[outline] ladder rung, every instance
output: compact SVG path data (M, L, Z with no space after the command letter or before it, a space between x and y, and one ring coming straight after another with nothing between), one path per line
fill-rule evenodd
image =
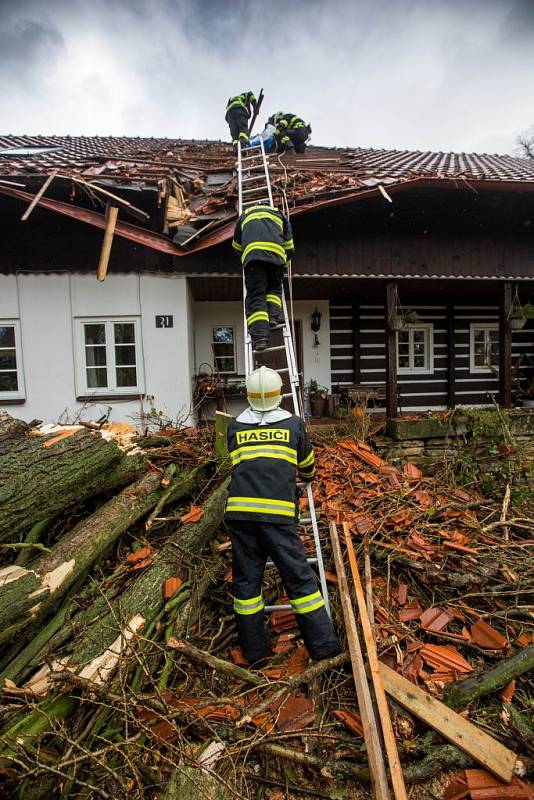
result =
M299 520L299 524L308 524L312 522L312 518L310 517L306 518L302 518Z
M275 605L265 606L265 611L269 612L283 610L292 610L292 606L288 604L286 605Z
M258 351L254 350L252 351L255 353L264 353L276 351L285 350L285 345L278 345L280 346L276 346L268 347L263 350Z
M293 396L291 392L287 392L289 393L282 393L281 398L282 396L282 399L288 398Z
M318 560L317 557L311 557L306 559L308 564L316 564ZM271 568L275 566L274 562L270 559L268 559L266 563L266 568Z
M254 205L261 202L265 201L269 201L270 203L270 198L268 197L264 197L260 198L257 198L253 200L245 202L242 203L243 207L249 205Z
M253 176L245 178L243 178L241 182L244 183L248 183L252 181L257 181L261 180L263 181L263 185L267 185L263 175L258 175L260 176Z
M260 192L265 190L265 184L249 189L242 190L242 195Z
M262 162L261 164L255 165L251 165L244 168L245 169L247 173L256 170L264 170L264 166Z
M246 161L257 160L261 158L261 154L256 155L246 157L242 157L241 162Z

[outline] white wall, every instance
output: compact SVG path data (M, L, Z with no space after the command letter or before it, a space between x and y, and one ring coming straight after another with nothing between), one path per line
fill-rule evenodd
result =
M331 390L329 302L324 300L294 301L294 312L295 320L300 320L302 324L303 350L303 367L299 366L303 371L305 383L314 378L320 384ZM220 325L234 325L237 342L237 371L240 376L244 374L243 308L240 302L193 302L195 355L195 371L203 361L213 365L211 342L212 327ZM311 315L317 306L322 315L321 326L318 336L320 344L316 349L313 345L314 335L310 328ZM235 410L233 406L229 409L230 413Z
M191 302L186 278L173 275L132 274L108 275L104 283L98 283L94 275L68 274L63 275L35 274L0 276L0 319L20 319L23 367L26 387L26 400L22 405L0 404L0 409L27 420L35 418L56 422L64 411L71 420L83 409L83 419L94 419L112 405L111 419L130 421L139 417L140 401L121 401L97 399L90 405L76 400L75 376L74 323L77 317L141 316L141 348L145 377L145 394L155 396L155 407L171 417L181 416L190 408L193 366ZM173 314L174 328L155 329L155 315Z

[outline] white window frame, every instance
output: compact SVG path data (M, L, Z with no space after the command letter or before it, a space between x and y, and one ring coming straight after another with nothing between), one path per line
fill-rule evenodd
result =
M23 363L20 323L20 319L0 319L0 326L14 326L15 340L16 368L18 389L15 391L0 391L0 400L25 400L26 398Z
M214 347L215 343L213 337L213 333L216 328L231 328L233 335L233 347L234 371L226 371L218 370L219 374L224 375L238 375L237 364L237 354L236 331L235 325L222 323L216 325L212 324L210 330L211 335L210 340L210 346L212 349L213 365L215 370L217 370L216 362L216 358Z
M470 343L469 347L470 365L470 371L473 373L484 374L488 375L493 374L499 369L499 364L491 366L479 366L475 364L475 330L484 330L499 331L499 323L470 323Z
M432 375L434 372L434 327L433 323L414 323L405 326L404 331L424 330L428 346L427 361L427 367L423 368L413 366L414 360L413 337L410 335L409 344L409 351L410 367L399 367L399 337L398 332L396 338L396 347L397 373L400 375Z
M145 394L145 379L143 365L141 329L141 317L127 316L128 317L114 316L112 317L91 317L75 318L74 323L76 390L77 396L119 395ZM87 386L85 341L84 328L88 324L106 324L106 362L108 381L109 386L96 388ZM137 386L116 386L115 342L113 327L114 323L133 323L135 327L135 350Z

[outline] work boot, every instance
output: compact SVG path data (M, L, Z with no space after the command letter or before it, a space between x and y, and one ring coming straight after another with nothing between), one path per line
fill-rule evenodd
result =
M253 350L254 350L258 352L264 351L267 347L269 343L267 339L265 338L260 338L252 342Z
M284 319L283 311L279 311L278 313L271 314L269 318L269 323L271 328L274 328L283 323Z

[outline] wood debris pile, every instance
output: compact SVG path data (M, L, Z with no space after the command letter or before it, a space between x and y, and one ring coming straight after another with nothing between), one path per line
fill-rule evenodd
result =
M100 430L98 424L36 430L6 415L0 417L0 540L3 565L0 569L1 661L0 774L8 796L20 798L76 797L91 798L246 798L369 797L369 771L346 647L338 581L329 546L328 522L345 523L366 579L367 598L373 613L379 657L384 667L463 715L518 754L526 773L504 787L523 794L500 794L499 781L396 702L391 705L394 732L406 784L426 782L443 770L460 769L444 796L445 781L436 797L531 797L528 777L534 756L531 679L534 662L531 549L534 542L529 517L502 519L502 506L466 489L436 483L408 464L401 471L381 460L368 444L347 438L317 447L318 478L314 486L334 616L343 652L328 663L310 664L292 612L273 612L269 623L275 652L262 670L251 670L239 650L230 601L231 548L222 523L227 481L226 464L215 457L209 431L167 429L141 438L124 428ZM264 599L283 603L283 592L274 571L267 572ZM311 549L311 537L305 532L304 545Z

